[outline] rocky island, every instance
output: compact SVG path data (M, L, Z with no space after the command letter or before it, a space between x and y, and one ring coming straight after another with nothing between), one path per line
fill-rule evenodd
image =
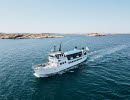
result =
M59 35L58 34L48 33L32 34L34 33L0 33L0 39L38 39L47 38L51 38L64 37Z
M130 33L85 33L87 34L82 34L80 35L91 36L104 36L109 35L122 34L130 34Z
M87 34L82 34L80 35L91 36L104 36L109 34L105 34L95 33L89 33Z

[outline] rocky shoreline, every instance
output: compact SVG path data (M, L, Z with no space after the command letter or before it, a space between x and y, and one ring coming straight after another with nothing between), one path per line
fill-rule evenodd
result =
M103 36L110 35L123 34L130 34L130 33L85 33L87 34L82 34L80 35L89 36Z
M47 38L51 38L64 37L59 35L58 34L48 33L46 33L35 34L25 33L0 33L0 39L38 39Z
M50 38L54 38L63 37L65 36L61 36L61 34L51 33L41 33L37 34L29 33L0 33L0 39L35 39ZM79 34L78 33L74 34L75 33L71 34L70 33L66 34L62 34L63 35L77 35L92 36L104 36L108 35L123 34L130 34L130 33L93 33Z
M105 34L93 33L89 33L87 34L82 34L80 35L91 36L104 36L109 34Z

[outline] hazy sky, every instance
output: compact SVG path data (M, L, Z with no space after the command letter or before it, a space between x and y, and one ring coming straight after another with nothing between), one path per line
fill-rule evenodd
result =
M66 33L78 33L103 32L108 33L110 32L115 33L120 32L118 33L125 32L129 32L130 34L130 0L0 0L0 32L30 32L37 33L41 32Z

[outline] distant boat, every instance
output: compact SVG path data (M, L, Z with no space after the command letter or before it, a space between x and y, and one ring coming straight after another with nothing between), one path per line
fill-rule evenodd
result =
M69 71L71 69L76 68L72 66L74 66L85 61L87 58L87 52L88 48L86 48L86 51L83 47L81 50L78 50L76 46L74 49L75 50L64 52L61 51L61 44L59 50L60 51L56 51L55 49L57 48L54 46L54 51L50 53L48 59L50 60L47 63L39 64L35 66L31 67L33 68L35 72L34 75L37 77L46 77L51 76L55 74L59 73L63 71Z

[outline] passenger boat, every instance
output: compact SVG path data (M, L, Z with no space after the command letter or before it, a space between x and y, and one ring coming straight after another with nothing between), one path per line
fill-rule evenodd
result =
M54 46L54 48L53 52L50 53L48 59L49 61L46 63L39 64L32 67L35 73L33 74L37 77L46 77L51 76L55 74L57 74L63 71L67 71L71 69L76 68L74 66L85 61L87 58L87 52L88 48L84 49L83 47L81 50L78 50L76 46L74 49L74 50L69 51L65 52L61 51L61 45L60 43L60 47L58 51L56 51L56 46Z

